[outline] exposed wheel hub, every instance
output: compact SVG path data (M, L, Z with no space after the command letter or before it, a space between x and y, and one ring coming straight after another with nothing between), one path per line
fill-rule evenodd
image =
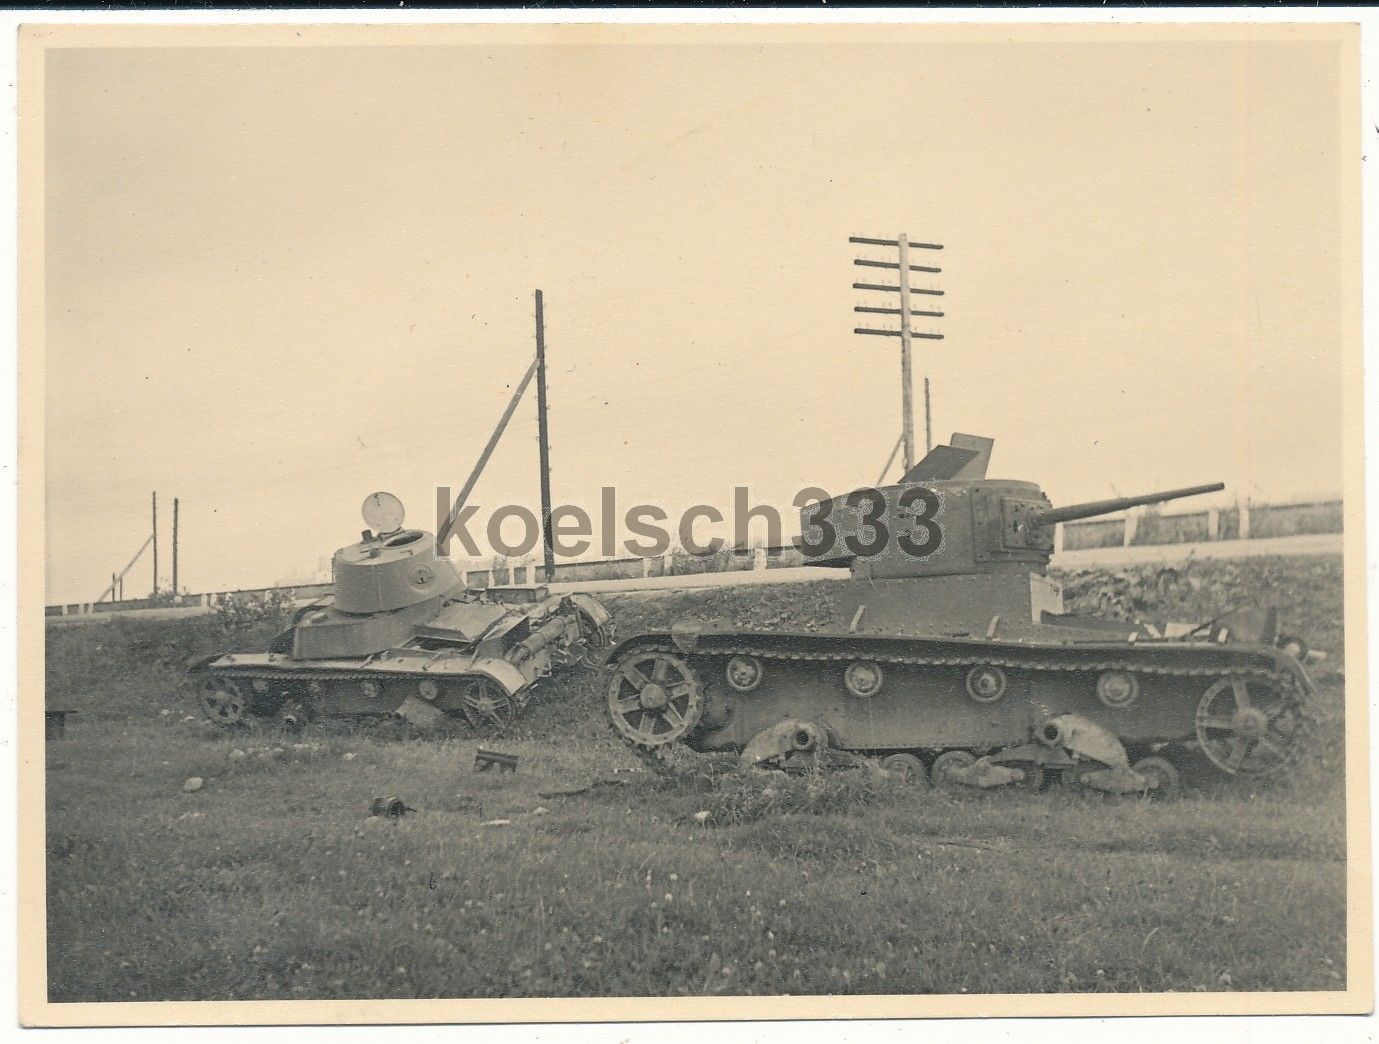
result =
M666 706L668 701L666 689L662 685L652 682L643 688L639 694L639 703L642 708L650 710L657 710Z
M1250 741L1258 740L1268 731L1268 718L1261 709L1252 706L1237 711L1232 718L1232 726L1237 736Z

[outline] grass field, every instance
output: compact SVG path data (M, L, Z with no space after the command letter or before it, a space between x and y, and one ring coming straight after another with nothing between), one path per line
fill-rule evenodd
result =
M262 643L265 626L223 629L215 619L50 629L47 705L79 709L67 739L48 744L47 830L50 1000L113 1000L1258 990L1343 989L1346 980L1339 558L1202 563L1174 577L1170 595L1156 572L1068 577L1072 599L1119 609L1235 599L1235 591L1268 590L1295 609L1284 623L1331 656L1317 673L1322 721L1312 748L1289 781L1269 786L1199 785L1171 804L1073 793L926 792L862 770L812 778L740 773L718 760L697 759L671 781L641 770L602 723L600 678L588 674L537 701L499 747L521 755L517 773L474 772L475 738L457 723L448 734L419 736L398 725L323 724L298 737L251 728L227 733L201 721L177 665L200 650ZM688 613L753 625L806 623L827 613L827 585L610 598L623 635ZM367 817L371 798L396 795L418 810L398 821ZM193 775L206 781L195 794L181 791ZM542 796L598 782L579 795Z

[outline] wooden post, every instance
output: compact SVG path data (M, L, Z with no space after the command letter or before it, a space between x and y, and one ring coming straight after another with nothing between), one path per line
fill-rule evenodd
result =
M1250 517L1249 512L1250 508L1249 497L1241 495L1238 499L1238 539L1250 539Z
M535 292L536 357L537 373L537 395L541 512L545 579L549 582L554 579L554 564L553 535L551 531L551 500L549 474L549 448L548 441L543 299L542 291L538 288Z
M158 528L157 497L156 490L152 495L152 555L153 571L152 596L156 598L158 591Z
M448 555L448 543L454 525L467 501L469 495L481 474L527 387L537 370L537 361L533 359L516 389L453 506L449 502L449 487L437 487L437 503L438 517L449 508L443 523L439 524L436 537L436 550L439 555Z
M927 375L924 379L924 400L925 422L926 448L926 454L933 449L932 434L931 407L930 402L930 381Z
M1124 524L1123 546L1129 547L1133 544L1141 513L1141 509L1137 508L1133 508L1127 511Z
M172 531L172 593L175 598L179 591L178 566L179 500L175 496L173 504Z

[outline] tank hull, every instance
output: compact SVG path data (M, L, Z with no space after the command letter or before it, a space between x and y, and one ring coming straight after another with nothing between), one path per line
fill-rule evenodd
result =
M1312 686L1301 666L1284 651L1256 644L1177 640L1109 641L1088 631L1049 626L1027 628L1020 639L994 640L976 637L678 629L636 636L612 651L616 673L609 689L609 711L616 729L645 752L656 751L672 726L658 726L630 701L637 684L626 679L617 666L631 664L646 678L657 670L656 657L670 657L672 681L682 663L699 695L697 720L679 739L697 751L745 750L755 738L785 720L817 724L831 748L863 754L911 753L928 765L947 751L965 751L977 758L1040 743L1046 723L1072 717L1115 736L1131 756L1143 756L1162 747L1203 747L1225 775L1273 775L1296 757ZM1254 720L1264 714L1263 730L1246 747L1238 735L1252 706ZM1122 687L1108 694L1107 677Z
M534 686L559 671L592 662L591 657L612 642L612 619L600 603L586 595L547 597L542 589L515 589L483 595L459 594L414 607L383 614L357 615L341 613L328 603L307 607L267 652L220 654L193 665L206 715L222 724L235 725L258 718L299 725L319 717L403 717L419 725L433 724L447 716L462 716L478 729L502 729L527 705Z

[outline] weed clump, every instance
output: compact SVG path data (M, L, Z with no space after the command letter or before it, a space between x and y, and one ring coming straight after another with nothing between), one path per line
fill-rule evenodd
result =
M808 772L796 775L783 772L742 769L714 772L711 787L705 787L700 809L709 813L703 822L716 826L728 826L790 815L826 815L854 811L861 808L900 804L915 799L915 788L899 778L869 767L834 771ZM690 779L689 784L702 786L706 779Z

